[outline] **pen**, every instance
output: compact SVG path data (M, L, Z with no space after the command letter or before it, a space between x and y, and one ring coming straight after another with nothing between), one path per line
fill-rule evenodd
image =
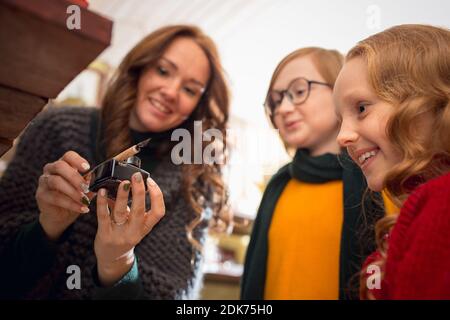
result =
M135 145L132 146L113 157L113 159L117 160L118 161L123 161L135 155L140 152L142 148L143 148L148 144L151 139L152 138L149 138L145 140L140 142ZM100 163L99 165L94 168L82 176L86 179L97 167L101 165ZM112 159L105 160L102 164L107 162L111 160Z

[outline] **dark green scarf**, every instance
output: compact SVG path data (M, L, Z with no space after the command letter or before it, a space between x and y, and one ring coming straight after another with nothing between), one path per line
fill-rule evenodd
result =
M264 193L254 224L250 243L248 247L241 286L241 299L264 299L268 245L268 234L273 213L279 198L289 180L293 178L303 182L312 183L323 183L335 180L343 180L344 218L341 239L339 293L339 299L349 299L358 297L358 272L366 256L374 250L375 246L373 238L362 239L371 233L374 221L382 216L384 209L378 206L380 198L378 194L373 200L366 200L363 207L367 213L363 217L361 204L367 185L360 169L353 163L345 152L341 155L327 154L316 157L310 156L308 150L298 149L293 161L280 169L271 179Z

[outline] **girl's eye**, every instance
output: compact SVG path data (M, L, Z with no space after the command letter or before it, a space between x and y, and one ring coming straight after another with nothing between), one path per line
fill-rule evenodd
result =
M359 105L358 103L358 111L360 114L365 112L367 107L365 104L360 103Z
M158 74L159 74L163 76L165 76L169 74L168 70L161 66L158 66L157 69Z
M184 91L188 93L187 94L191 96L195 96L197 92L194 90L188 87L185 87Z

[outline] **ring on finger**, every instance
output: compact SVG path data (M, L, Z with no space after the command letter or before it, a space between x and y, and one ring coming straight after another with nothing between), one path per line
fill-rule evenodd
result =
M112 223L118 226L122 226L122 225L126 224L129 218L129 217L128 213L127 216L125 220L120 222L117 222L114 216L114 214L112 214L111 219Z

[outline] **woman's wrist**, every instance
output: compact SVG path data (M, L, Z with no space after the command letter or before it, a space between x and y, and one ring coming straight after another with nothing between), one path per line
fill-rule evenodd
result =
M98 278L101 285L105 287L112 286L124 277L131 269L133 265L135 259L134 250L130 250L130 251L123 255L119 258L113 261L109 262L105 262L98 258L97 266Z
M51 223L47 222L45 214L41 213L40 214L38 220L45 234L50 241L56 242L61 237L64 232L66 228L62 228L61 226L53 226Z

